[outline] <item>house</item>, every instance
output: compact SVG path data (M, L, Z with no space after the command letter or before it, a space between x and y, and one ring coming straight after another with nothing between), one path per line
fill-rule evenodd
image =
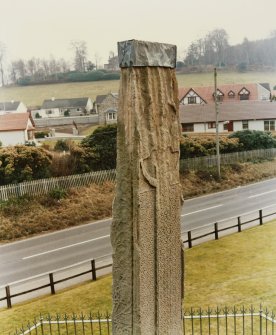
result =
M268 83L260 83L254 84L233 84L219 85L217 88L217 100L220 102L237 102L246 100L247 101L269 101L271 98L271 94L270 87ZM179 98L180 104L185 105L196 105L213 103L215 98L214 86L208 86L204 87L179 88Z
M243 102L219 103L218 107L219 132L229 132L243 130L247 129L251 130L272 131L276 131L276 103L268 101L241 101ZM210 103L208 104L201 104L196 107L192 105L180 105L180 120L183 132L208 133L216 133L216 120L215 103Z
M114 71L119 71L120 69L119 64L119 60L118 56L112 55L110 55L108 61L108 63L103 65L105 70Z
M79 116L89 114L93 111L93 104L90 98L85 97L83 98L57 99L53 98L48 100L44 100L44 101L40 110L31 111L34 118L49 118L53 117L74 116Z
M0 141L2 144L2 146L5 146L21 144L25 144L30 141L34 141L34 132L35 128L29 113L7 113L9 114L0 115Z
M116 123L117 121L118 101L118 94L116 93L109 93L106 95L99 95L96 97L95 104L95 109L98 114L99 118L99 124L102 125Z
M27 112L27 108L25 104L19 101L15 101L11 100L13 101L4 102L0 102L0 115L2 115L10 113L25 113Z

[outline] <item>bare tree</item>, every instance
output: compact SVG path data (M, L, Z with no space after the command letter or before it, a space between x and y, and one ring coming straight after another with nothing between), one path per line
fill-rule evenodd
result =
M34 58L30 59L27 62L27 68L30 75L33 76L36 71L36 66Z
M101 58L99 54L96 52L94 57L95 59L95 66L96 70L98 70L100 62L101 62Z
M25 77L27 72L26 68L26 64L25 64L24 60L20 59L16 61L13 61L13 67L17 75L17 77L22 78L24 78Z
M45 75L46 78L49 74L50 73L49 64L48 60L44 59L43 58L42 63L43 71Z
M220 66L225 63L225 52L228 46L228 36L227 32L223 29L216 29L214 30L208 34L208 38L207 39L209 43L213 50L215 58L215 64L219 66Z
M12 61L14 62L11 62L10 71L10 79L12 83L16 83L17 79L16 63L17 62Z
M70 67L67 61L63 58L62 58L60 59L59 60L59 66L61 71L64 72L64 73L69 71L70 69Z
M85 41L77 40L71 42L71 47L74 51L74 64L75 70L79 71L80 72L85 72L86 68L87 54L87 46Z
M0 68L1 80L2 86L5 86L4 69L4 60L6 53L6 47L4 43L0 42Z
M194 65L196 64L201 66L203 64L208 65L210 64L215 65L219 65L225 64L226 54L229 47L228 42L228 35L224 29L215 29L204 37L194 42L192 42L188 49L185 61L188 65Z

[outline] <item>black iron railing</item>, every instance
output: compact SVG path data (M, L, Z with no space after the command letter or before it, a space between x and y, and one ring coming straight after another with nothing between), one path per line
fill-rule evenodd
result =
M254 335L274 335L275 331L275 325L276 321L274 312L269 312L267 309L250 307L248 308L235 306L231 308L227 307L202 310L204 309L194 309L184 310L182 318L184 335L218 335L222 334L229 335L243 335L247 334ZM112 322L110 313L100 314L101 313L94 314L90 313L87 315L82 314L78 315L74 314L70 316L65 314L64 316L58 315L54 316L48 315L44 317L42 316L16 331L13 335L41 334L42 335L61 335L59 334L69 335L73 334L76 335L80 334L93 335L107 335L112 334Z

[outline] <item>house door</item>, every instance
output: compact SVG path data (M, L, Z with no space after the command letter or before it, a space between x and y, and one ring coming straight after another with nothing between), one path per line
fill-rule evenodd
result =
M233 121L229 121L228 126L228 131L231 132L233 131Z

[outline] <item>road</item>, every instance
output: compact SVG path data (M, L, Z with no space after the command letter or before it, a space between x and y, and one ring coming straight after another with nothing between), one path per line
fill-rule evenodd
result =
M0 246L0 286L43 273L48 273L60 268L76 263L94 258L101 262L101 260L110 259L111 251L110 240L109 236L111 219L106 219L77 227L24 240ZM199 197L185 201L182 210L181 219L183 232L211 223L217 222L230 217L236 217L249 212L275 204L276 209L276 178L251 185L209 195Z

